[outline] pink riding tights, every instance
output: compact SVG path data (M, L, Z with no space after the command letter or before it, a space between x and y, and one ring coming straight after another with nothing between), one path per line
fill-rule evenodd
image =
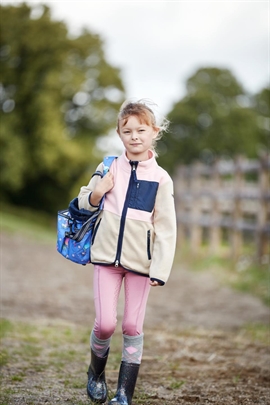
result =
M149 278L135 274L125 270L121 267L94 265L94 299L96 315L94 328L94 332L97 338L104 340L111 337L115 330L117 322L117 307L119 295L122 283L124 280L125 304L122 325L122 333L131 336L136 336L142 334L147 301L150 289Z

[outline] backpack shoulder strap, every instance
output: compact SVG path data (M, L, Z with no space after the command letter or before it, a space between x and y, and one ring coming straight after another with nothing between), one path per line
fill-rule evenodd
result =
M104 156L103 163L103 175L104 175L108 172L111 165L115 158L116 160L117 156L106 156L105 158Z

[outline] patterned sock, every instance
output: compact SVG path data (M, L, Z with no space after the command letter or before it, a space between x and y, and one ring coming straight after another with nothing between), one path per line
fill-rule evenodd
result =
M90 337L90 346L97 357L105 357L110 346L110 344L111 338L110 338L103 340L100 339L95 336L94 331L92 331Z
M141 364L141 361L143 349L143 334L140 335L134 336L123 335L123 346L122 357L122 361L129 363Z

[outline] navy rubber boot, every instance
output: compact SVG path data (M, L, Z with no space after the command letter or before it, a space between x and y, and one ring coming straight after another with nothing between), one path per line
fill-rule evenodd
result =
M139 370L140 364L129 363L121 361L121 364L119 373L117 391L115 396L109 403L109 405L132 405L132 399L134 392L137 378Z
M89 397L94 403L101 404L105 402L107 398L107 386L105 376L105 367L107 362L108 356L108 351L106 356L102 358L96 356L91 348L91 363L88 370L87 375L88 373L87 393Z

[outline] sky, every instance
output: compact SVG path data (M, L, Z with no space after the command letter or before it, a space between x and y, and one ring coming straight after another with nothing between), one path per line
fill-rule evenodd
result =
M259 92L263 87L269 86L269 1L216 0L164 1L141 0L103 1L62 0L52 1L46 0L41 3L50 6L53 19L65 21L72 35L78 35L84 26L101 37L104 41L105 56L109 63L121 69L121 73L128 98L150 98L158 105L163 113L167 114L176 102L185 96L185 81L201 67L214 67L230 69L246 90L251 93ZM38 14L39 1L32 0L25 3L37 6L36 13ZM23 3L19 1L0 0L1 4Z

